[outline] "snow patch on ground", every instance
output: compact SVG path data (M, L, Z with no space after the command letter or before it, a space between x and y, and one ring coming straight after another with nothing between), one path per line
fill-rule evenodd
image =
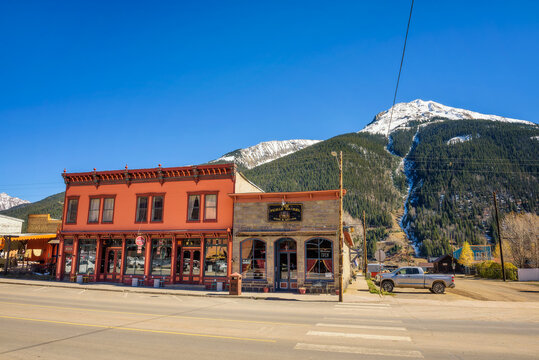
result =
M472 135L468 134L470 135L466 135L454 137L450 139L446 142L447 145L451 145L464 142L471 140L472 140Z

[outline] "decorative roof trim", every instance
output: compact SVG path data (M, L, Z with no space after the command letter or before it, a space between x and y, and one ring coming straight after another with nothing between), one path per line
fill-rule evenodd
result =
M93 185L97 187L98 185L125 183L129 186L131 183L160 182L161 184L166 181L182 181L191 180L197 182L202 179L216 179L229 178L234 179L236 169L236 165L232 163L226 164L204 165L164 168L160 166L156 168L146 169L128 169L126 165L125 170L102 171L97 171L78 173L68 173L64 170L62 176L66 185L71 186Z

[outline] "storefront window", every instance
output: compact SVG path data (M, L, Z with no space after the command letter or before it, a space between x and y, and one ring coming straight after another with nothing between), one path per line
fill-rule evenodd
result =
M170 276L171 272L172 248L172 239L152 239L152 261L151 274L158 276Z
M306 253L307 257L306 262L307 267L306 278L312 280L333 280L333 266L332 261L333 257L332 252L332 242L326 239L322 239L314 239L306 242Z
M83 274L90 275L95 273L96 249L96 239L91 239L89 240L79 240L78 270L77 274Z
M136 244L134 239L126 239L126 256L125 275L144 275L145 257L145 252L146 244L141 247L140 254L138 251L138 247Z
M204 272L205 276L227 276L227 239L207 239L206 242L205 253L205 257Z
M258 240L246 240L241 243L241 271L244 279L264 279L266 276L265 266L266 262L266 245L264 241Z

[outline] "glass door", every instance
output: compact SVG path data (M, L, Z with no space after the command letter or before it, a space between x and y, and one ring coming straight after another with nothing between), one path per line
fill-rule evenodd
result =
M297 289L297 259L296 242L292 239L282 239L278 241L276 248L277 253L276 259L278 259L277 270L276 288L282 290Z
M200 279L201 271L201 251L198 249L182 249L178 251L181 253L181 261L177 264L179 264L178 271L181 275L181 282L186 283L199 283Z
M105 275L106 280L119 281L120 273L121 269L122 249L120 248L108 248L106 255L106 268L105 266L106 277Z

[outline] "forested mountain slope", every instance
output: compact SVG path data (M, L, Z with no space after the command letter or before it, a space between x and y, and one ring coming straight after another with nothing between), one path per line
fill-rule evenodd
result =
M295 191L337 189L339 185L339 175L337 159L331 155L332 151L338 152L343 150L344 187L347 191L344 201L345 210L355 217L360 218L363 210L368 214L367 223L371 226L391 227L391 219L390 212L402 205L402 193L397 188L404 190L406 185L405 178L401 172L395 171L399 163L398 157L392 155L385 150L387 141L383 136L364 133L351 133L334 137L299 151L287 156L245 171L247 177L266 191Z
M403 224L411 238L417 242L423 255L435 256L450 252L452 244L459 246L466 240L474 244L485 243L488 237L493 236L493 190L498 193L501 214L511 211L539 213L539 137L539 126L476 120L460 120L440 122L393 132L391 150L401 156L414 144L404 163L412 186L407 205L407 214L403 220Z

